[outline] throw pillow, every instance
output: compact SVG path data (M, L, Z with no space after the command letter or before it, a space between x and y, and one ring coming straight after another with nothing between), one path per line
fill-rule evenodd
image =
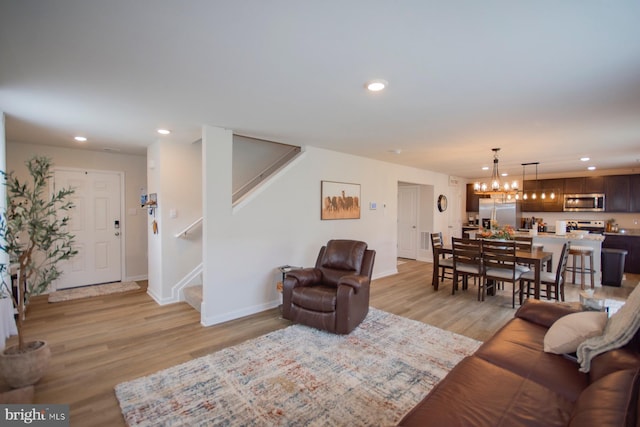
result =
M604 332L601 336L595 336L588 339L581 343L576 351L581 372L589 372L592 358L598 355L615 348L619 348L627 344L634 336L640 327L640 286L636 286L632 292L628 297L624 305L615 313L611 317L607 323Z
M559 354L575 352L579 344L588 338L602 334L608 319L605 312L586 311L570 314L559 318L549 329L545 335L544 340L544 351L546 352Z

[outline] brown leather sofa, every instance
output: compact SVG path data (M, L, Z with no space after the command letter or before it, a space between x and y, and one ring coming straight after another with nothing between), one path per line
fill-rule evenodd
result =
M365 242L350 240L332 240L320 249L314 268L307 268L288 272L283 283L283 299L282 312L283 318L302 324L334 333L347 334L362 322L368 313L371 278L375 256L375 251L368 249Z
M592 359L590 373L579 372L578 363L563 355L544 353L543 348L544 334L557 319L577 310L566 304L553 304L529 299L516 313L512 319L472 355L464 359L416 406L401 420L400 425L405 427L416 426L545 426L640 426L638 418L640 375L640 333L636 335L624 348L612 350Z

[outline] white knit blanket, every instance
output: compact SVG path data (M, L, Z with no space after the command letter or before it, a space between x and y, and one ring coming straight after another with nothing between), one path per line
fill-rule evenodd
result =
M581 372L589 372L592 358L607 351L621 347L627 344L633 337L640 327L640 285L637 285L633 292L630 294L625 303L619 310L610 317L602 335L590 338L581 343L576 350Z

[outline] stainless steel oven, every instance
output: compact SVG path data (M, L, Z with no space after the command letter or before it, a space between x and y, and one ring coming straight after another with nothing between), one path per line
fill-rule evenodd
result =
M564 194L564 200L563 211L578 212L582 211L599 212L604 211L605 207L605 195L600 193L594 193L590 194Z

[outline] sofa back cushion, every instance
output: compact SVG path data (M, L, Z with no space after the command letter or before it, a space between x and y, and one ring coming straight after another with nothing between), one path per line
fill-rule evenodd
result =
M610 374L594 382L582 392L574 406L569 427L636 426L637 422L638 402L638 388L640 384L640 368L618 371Z

